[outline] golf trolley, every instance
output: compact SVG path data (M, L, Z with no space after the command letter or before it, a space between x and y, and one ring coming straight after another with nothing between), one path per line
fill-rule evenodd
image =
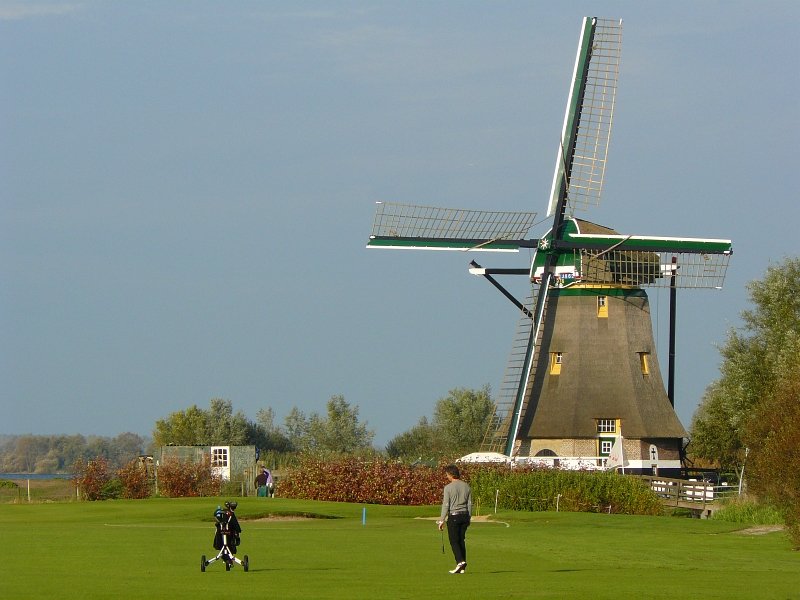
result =
M246 573L249 569L249 558L245 554L242 561L235 556L236 549L240 542L241 528L234 512L238 504L234 501L225 502L226 511L218 506L214 514L216 532L214 539L214 548L219 551L217 555L209 560L206 560L206 555L201 555L201 572L205 572L207 566L219 560L224 561L226 571L230 571L234 564L240 564Z

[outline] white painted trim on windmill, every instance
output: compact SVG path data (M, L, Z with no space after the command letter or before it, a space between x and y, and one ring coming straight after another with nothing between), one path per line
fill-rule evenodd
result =
M578 280L582 278L579 272L576 270L574 265L562 265L557 267L556 265L554 275L558 278L563 279ZM544 271L544 267L537 267L533 274L532 278L534 282L539 282Z
M649 448L649 452L651 463L658 463L658 447L654 444L650 444Z
M531 267L529 273L529 278L533 281L535 274L534 266L536 262L536 258L538 253L538 248L534 248L532 253L531 256Z
M576 52L576 56L570 88L570 92L567 101L559 146L557 149L557 156L555 169L546 216L551 216L555 208L554 196L557 197L556 187L559 177L559 168L563 163L563 146L567 127L569 120L570 101L577 77L577 73L580 62L580 57L584 36L586 32L586 22L591 17L584 17L582 24L581 34Z
M368 249L380 249L403 250L445 251L478 252L512 253L518 253L520 249L502 249L478 247L462 248L432 247L421 246L383 245L378 246L369 244L365 246Z
M475 275L481 275L481 276L486 274L486 269L484 268L469 268L469 273Z
M634 240L651 241L688 242L703 242L727 244L732 244L732 240L726 239L700 238L657 236L613 235L615 234L592 234L572 233L569 238L592 239L618 239L622 241Z
M551 186L550 199L549 199L546 213L546 217L552 216L557 202L556 197L556 187L559 177L560 168L564 162L563 153L563 138L564 134L562 131L562 137L558 146L556 163L553 180ZM566 127L566 121L567 117L565 117L564 129ZM567 105L567 115L569 108L569 102ZM574 76L573 74L573 86L574 84Z

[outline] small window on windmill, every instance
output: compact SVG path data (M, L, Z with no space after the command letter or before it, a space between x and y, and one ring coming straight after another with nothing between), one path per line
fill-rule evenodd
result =
M613 447L613 440L604 439L600 441L599 456L607 456L610 454Z
M597 318L608 318L608 311L607 296L601 295L597 297Z
M561 366L563 362L563 352L551 352L550 371L550 375L559 375L561 372Z
M616 433L616 419L597 419L597 433Z
M639 352L641 371L643 375L650 375L649 366L649 352Z

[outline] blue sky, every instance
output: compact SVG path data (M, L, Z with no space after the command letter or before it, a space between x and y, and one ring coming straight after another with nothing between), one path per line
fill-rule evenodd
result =
M0 391L3 409L0 433L150 434L155 420L218 396L253 419L259 408L272 406L280 421L294 405L307 413L323 411L330 396L341 393L375 432L379 446L412 426L454 387L499 386L517 318L516 310L486 282L466 273L470 259L492 266L527 266L529 256L365 250L376 200L482 209L545 211L582 16L622 18L625 24L620 82L602 206L583 216L629 234L732 238L735 252L723 291L688 290L678 293L677 412L687 427L706 386L718 376L719 346L748 304L745 286L782 258L797 255L800 68L796 2L483 2L53 2L0 2ZM668 294L652 291L654 325L664 372L668 331Z

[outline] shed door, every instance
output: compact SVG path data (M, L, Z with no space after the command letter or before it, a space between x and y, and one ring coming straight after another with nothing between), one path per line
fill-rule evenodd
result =
M230 481L230 446L212 446L210 450L211 452L211 466L214 472L220 476L223 481Z

